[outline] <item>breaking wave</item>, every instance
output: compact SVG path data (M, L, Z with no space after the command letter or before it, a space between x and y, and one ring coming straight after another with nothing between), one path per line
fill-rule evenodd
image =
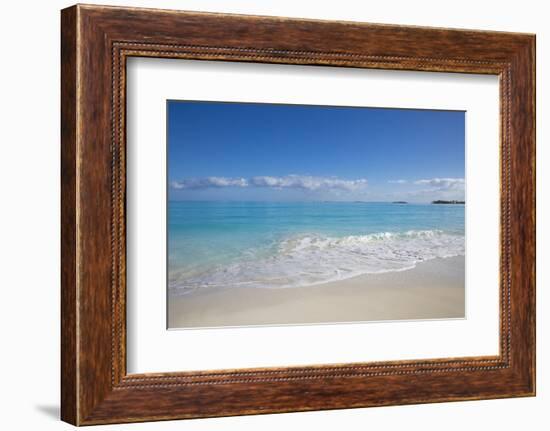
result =
M171 275L169 285L170 292L176 295L188 293L196 289L219 287L280 288L289 288L315 285L362 275L407 270L415 267L417 263L433 259L464 255L465 251L465 240L463 235L456 235L437 230L424 230L399 233L385 232L363 235L354 235L342 237L333 237L314 234L308 234L289 237L273 245L273 252L258 258L248 256L239 261L196 274L182 273Z

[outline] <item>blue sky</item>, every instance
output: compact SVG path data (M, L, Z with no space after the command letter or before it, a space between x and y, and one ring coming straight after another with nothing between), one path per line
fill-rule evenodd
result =
M169 200L243 200L288 201L337 200L393 201L428 202L435 199L464 199L465 145L465 112L458 111L415 110L235 103L168 101L168 166Z

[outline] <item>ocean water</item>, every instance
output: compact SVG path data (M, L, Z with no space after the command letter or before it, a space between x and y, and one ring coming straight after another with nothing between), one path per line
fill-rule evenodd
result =
M287 288L314 285L364 274L406 270L414 267L417 263L432 259L465 254L464 205L404 204L348 202L226 202L170 201L168 207L168 285L170 294L177 295L214 287Z

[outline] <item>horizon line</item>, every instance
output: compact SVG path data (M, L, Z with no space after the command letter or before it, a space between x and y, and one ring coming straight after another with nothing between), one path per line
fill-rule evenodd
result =
M451 202L454 201L465 202L465 199L436 199L428 201L409 201L397 199L398 200L320 200L249 200L227 199L167 199L167 202L246 202L269 203L380 203L403 204L403 203L410 204L431 204L436 201L447 201Z

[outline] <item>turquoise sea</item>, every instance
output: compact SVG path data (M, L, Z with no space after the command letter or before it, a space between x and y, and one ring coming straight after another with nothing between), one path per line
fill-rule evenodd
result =
M363 274L405 270L412 268L419 262L435 258L465 255L465 205L405 204L353 202L240 202L170 201L168 205L168 276L170 293L176 295L188 293L195 290L216 287L287 288L318 284Z

